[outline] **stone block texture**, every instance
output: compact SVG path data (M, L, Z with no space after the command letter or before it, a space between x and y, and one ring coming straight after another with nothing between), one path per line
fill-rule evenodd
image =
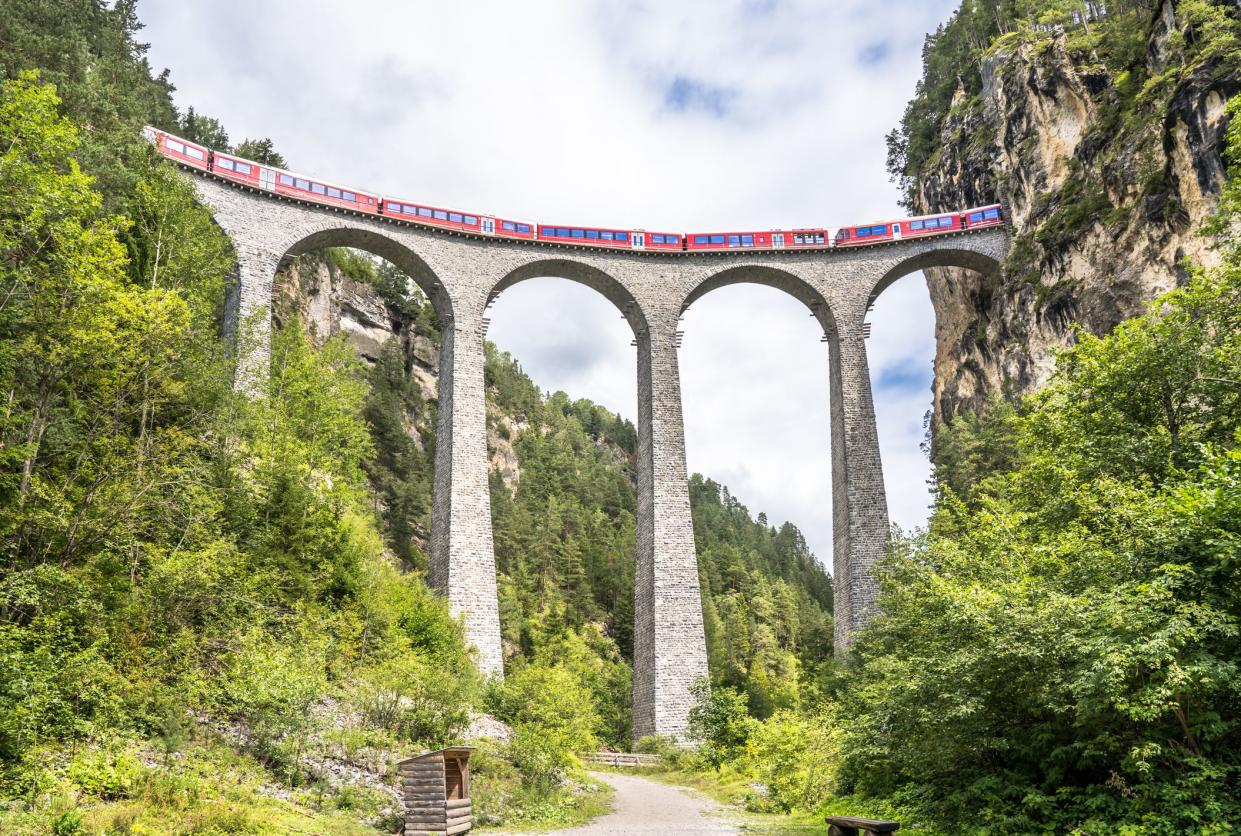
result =
M700 296L728 283L749 282L778 287L804 302L822 326L829 346L829 378L833 484L835 637L838 653L847 650L852 635L874 611L879 594L873 568L883 554L888 535L888 520L863 327L868 306L892 281L927 267L954 266L991 274L997 271L1009 245L1006 231L998 228L855 249L812 252L643 253L595 250L463 235L308 205L193 173L198 192L234 245L239 266L226 322L237 338L237 387L257 391L269 362L272 280L281 260L327 246L355 247L389 260L411 276L432 300L443 328L429 580L462 619L484 673L503 675L488 486L483 366L484 310L499 291L527 278L558 276L591 286L615 304L632 327L638 347L638 500L635 619L634 738L656 733L687 739L691 684L708 674L698 572L688 494L676 335L678 317Z

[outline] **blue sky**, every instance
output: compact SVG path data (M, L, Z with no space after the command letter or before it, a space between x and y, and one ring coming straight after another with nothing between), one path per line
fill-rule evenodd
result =
M895 217L897 194L884 169L885 135L896 124L919 76L922 39L951 14L957 0L877 3L764 0L466 3L305 0L143 0L139 7L154 66L171 68L179 102L221 119L234 139L268 136L297 169L398 197L536 221L677 230L832 226ZM706 295L686 313L680 357L689 466L726 484L754 513L765 511L773 525L791 519L829 566L831 537L827 354L818 330L801 304L770 288L734 285ZM557 279L536 279L508 290L492 310L491 339L514 354L541 387L591 398L631 418L636 415L635 360L628 329L608 302L588 289ZM892 286L875 304L869 348L891 518L906 528L926 520L928 464L919 449L930 392L935 323L924 281L913 275Z

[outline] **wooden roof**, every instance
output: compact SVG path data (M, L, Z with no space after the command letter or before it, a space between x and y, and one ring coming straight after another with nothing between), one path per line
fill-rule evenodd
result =
M469 746L452 746L426 752L407 758L398 762L398 766L405 763L422 761L430 758L448 756L459 756L464 755L468 757L475 747Z

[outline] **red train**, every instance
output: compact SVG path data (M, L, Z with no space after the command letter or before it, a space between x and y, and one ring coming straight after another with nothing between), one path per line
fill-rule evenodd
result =
M672 252L825 249L862 246L1004 224L1001 206L997 204L962 211L838 228L834 237L827 228L696 233L678 233L540 224L476 214L386 197L267 166L224 152L219 152L150 127L143 131L163 155L187 167L210 172L222 178L303 201L430 226L475 234L587 247Z

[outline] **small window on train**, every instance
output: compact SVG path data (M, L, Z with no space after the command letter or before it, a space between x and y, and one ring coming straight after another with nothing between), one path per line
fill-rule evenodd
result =
M316 183L312 183L311 188L312 192L322 195L326 193L326 188L321 184Z
M587 230L585 234L587 239L591 239L598 240L600 236L599 231L595 230Z
M464 223L470 225L478 225L478 219L476 216L464 215L463 220Z
M751 234L743 234L741 237L742 246L751 247L754 245L754 236Z
M448 220L448 212L445 210L432 210L432 218L439 220Z
M222 158L217 161L220 168L227 170L233 170L234 167L232 161L227 159Z
M205 159L205 153L199 149L187 146L185 152L188 155L196 159Z
M249 175L252 169L249 164L241 162L235 162L234 165L236 171L241 174Z
M664 244L664 235L652 234L649 237L651 244Z
M799 234L794 234L793 238L795 245L800 245L805 243L803 235Z
M573 238L585 238L585 231L581 229L574 229L570 231Z
M521 233L525 233L527 234L531 232L531 227L526 224L517 224L517 231Z
M983 218L983 213L979 212L969 214L969 222L980 222Z
M185 153L186 147L183 143L177 141L170 138L166 138L165 143L166 147L178 153Z
M291 186L294 184L294 179L292 176L285 174L280 174L278 178L280 185Z
M727 240L728 246L733 247L740 246L740 235L728 235Z
M614 240L614 233L610 231L601 231L601 238L604 240Z
M710 244L723 244L725 240L725 236L722 234L717 235L710 235Z
M629 239L629 233L625 232L615 232L614 235L616 241L623 241L627 242Z
M910 230L922 230L924 226L924 222L920 220L915 220L910 222ZM928 224L929 227L929 221Z
M822 233L817 233L815 236L815 243L821 244L825 243L825 235Z
M705 235L695 235L693 239L694 244L699 245L704 245L709 243L709 237Z
M335 198L341 198L341 193L339 189L332 187L327 187L327 196Z
M501 227L504 231L509 231L511 232L516 231L516 226L513 222L503 221L502 220Z
M856 237L868 237L870 234L870 227L858 227L855 233Z
M356 196L354 193L346 191L342 191L341 196L343 200L352 202L356 202Z
M997 219L999 216L999 210L995 208L991 208L984 211L984 217L988 219Z
M455 223L463 223L463 217L461 213L453 212L448 212L448 220Z
M426 217L428 218L433 217L433 213L431 209L424 207L408 207L409 214L414 214L416 209L416 214L420 217Z
M666 236L666 243L676 245L680 245L680 236L676 235L672 235L670 236Z
M308 181L298 178L295 178L295 187L299 189L305 190L309 190L310 185Z

